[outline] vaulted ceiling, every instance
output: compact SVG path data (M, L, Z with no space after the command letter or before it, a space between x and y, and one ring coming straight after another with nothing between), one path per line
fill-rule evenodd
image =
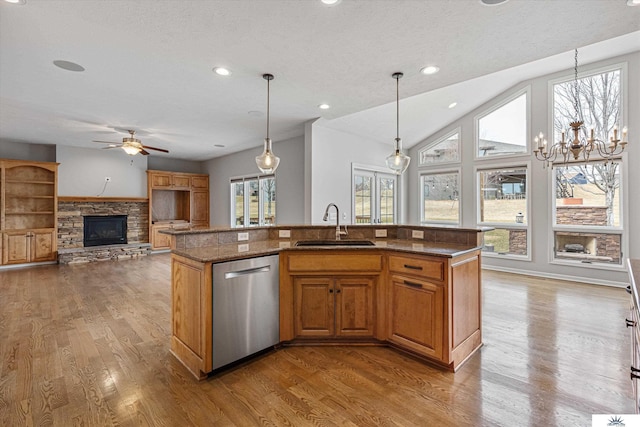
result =
M395 134L395 71L405 72L400 82L401 110L401 134L407 148L517 82L546 73L573 67L573 48L579 48L584 62L640 50L640 7L629 7L626 0L511 0L496 6L486 6L479 0L343 0L331 7L318 0L26 0L25 4L0 3L0 140L103 148L91 140L121 141L128 129L135 129L144 144L168 149L171 153L155 155L194 160L204 160L261 145L266 132L266 81L261 77L264 72L276 75L271 84L271 138L277 141L302 134L305 121L321 117L324 124L392 145ZM81 64L85 71L76 72L54 67L55 59ZM419 70L430 63L441 67L438 74L424 76ZM228 67L233 74L222 78L211 71L216 66ZM322 102L332 106L327 111L317 108ZM446 108L452 102L459 103L455 109Z

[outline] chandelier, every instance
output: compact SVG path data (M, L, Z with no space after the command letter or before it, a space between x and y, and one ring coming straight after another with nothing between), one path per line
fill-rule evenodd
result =
M621 140L618 137L618 128L616 124L613 129L613 136L609 138L608 142L595 138L593 127L590 131L590 137L585 140L580 138L580 131L583 127L584 122L580 118L579 96L578 73L578 50L575 48L574 81L574 106L576 119L569 124L574 138L567 140L564 131L562 131L561 140L553 144L549 145L542 132L534 138L535 148L533 152L536 158L541 161L547 166L552 162L560 155L565 163L571 160L578 160L581 155L585 161L589 160L591 153L596 153L602 158L608 161L620 155L624 150L627 143L626 139L627 135L627 127L622 128Z

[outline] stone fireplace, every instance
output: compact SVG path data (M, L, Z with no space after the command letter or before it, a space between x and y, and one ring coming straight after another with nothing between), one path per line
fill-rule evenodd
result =
M100 261L129 259L150 254L149 233L148 200L144 198L62 197L58 198L58 261L62 264L70 264ZM112 237L112 231L105 231L102 225L98 224L99 230L89 230L89 234L94 234L98 237L108 238L94 246L85 244L86 218L96 218L100 221L108 217L124 219L124 223L120 223L119 227L124 236ZM88 227L94 227L93 223Z

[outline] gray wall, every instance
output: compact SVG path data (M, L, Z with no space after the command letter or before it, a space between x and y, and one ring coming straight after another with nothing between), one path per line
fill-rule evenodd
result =
M0 158L19 160L54 162L56 161L56 145L33 144L9 141L0 141Z
M83 148L64 146L56 146L56 161L60 163L58 178L58 195L63 196L76 196L129 197L147 197L146 175L147 165L147 157L139 155L131 156L119 149L108 150ZM105 177L110 177L111 181L105 186Z
M483 266L500 270L595 283L623 285L629 280L623 265L615 271L602 269L584 268L551 264L549 250L553 246L552 221L550 213L550 175L548 169L543 169L542 164L529 153L513 161L527 161L531 163L529 188L530 210L527 216L530 223L531 261L488 257L483 258ZM549 80L571 76L573 71L568 70L522 82L453 123L448 125L410 150L410 155L417 160L419 150L457 127L461 127L462 149L462 175L461 182L462 226L476 226L476 196L474 178L474 165L489 165L488 161L474 161L474 117L526 86L531 86L531 119L529 136L541 131L548 134L550 128L549 119ZM624 124L629 124L629 143L625 160L628 188L623 188L627 205L626 229L626 239L629 243L629 253L623 255L633 258L640 258L640 222L636 220L640 209L640 192L635 188L640 181L640 132L640 95L640 52L581 66L582 72L624 62L628 63L627 78L625 83L627 96L623 105L625 117ZM409 221L418 223L419 219L419 169L416 162L411 164L408 172L409 180Z
M276 172L276 195L277 199L276 212L276 220L278 224L299 224L304 222L304 203L303 199L304 191L304 137L301 136L283 141L273 142L273 151L280 159L280 164ZM230 226L230 187L229 178L260 173L255 164L255 157L262 152L262 146L214 159L204 162L204 172L210 174L210 226Z
M350 223L352 218L351 179L352 163L386 169L385 159L394 149L391 140L388 145L374 142L359 136L328 128L322 125L323 120L318 120L306 127L306 133L311 128L311 135L306 137L306 166L305 175L306 189L309 193L305 209L307 213L306 222L313 224L325 224L322 219L326 206L330 203L336 203L340 210L341 215L346 213L346 219L341 218L341 223Z
M152 154L147 157L147 166L149 170L155 170L190 173L206 173L205 162L203 161L195 161L155 156Z

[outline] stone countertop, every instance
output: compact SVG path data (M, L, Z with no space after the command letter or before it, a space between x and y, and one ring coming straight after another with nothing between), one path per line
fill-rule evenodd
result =
M319 251L353 251L386 250L423 255L445 257L450 258L481 248L479 247L457 244L424 242L420 241L382 239L374 241L376 246L306 246L296 247L294 243L287 241L269 240L265 241L251 242L185 249L174 249L171 253L204 263L210 262L214 263L276 254L283 250L298 251L308 250Z

